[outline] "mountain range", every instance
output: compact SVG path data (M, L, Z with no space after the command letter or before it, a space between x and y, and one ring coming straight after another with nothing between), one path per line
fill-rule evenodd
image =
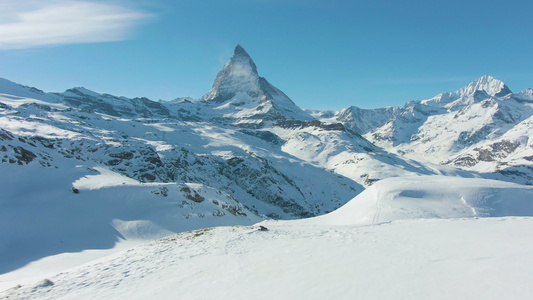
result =
M251 225L266 219L297 219L318 216L334 211L374 185L393 177L426 178L436 175L458 178L485 178L527 185L533 185L533 89L515 93L501 81L487 75L477 79L458 91L442 93L430 99L407 102L405 106L370 109L351 107L338 111L313 111L300 108L285 94L259 75L257 66L241 45L235 48L233 56L218 74L210 91L200 99L181 98L171 101L155 101L145 98L126 98L75 87L60 93L52 93L0 79L0 189L3 196L0 202L0 255L5 261L0 267L0 273L6 273L48 256L91 249L107 249L124 240L152 240L174 233L220 225Z

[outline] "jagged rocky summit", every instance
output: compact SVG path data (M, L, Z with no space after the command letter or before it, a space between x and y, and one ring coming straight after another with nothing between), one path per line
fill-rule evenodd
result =
M312 120L313 118L296 105L290 98L281 91L272 85L264 78L259 76L255 63L243 47L237 44L233 56L218 74L215 80L211 91L201 99L206 102L221 114L222 118L231 120L233 122L242 126L257 127L263 126L264 122L290 119L302 120Z

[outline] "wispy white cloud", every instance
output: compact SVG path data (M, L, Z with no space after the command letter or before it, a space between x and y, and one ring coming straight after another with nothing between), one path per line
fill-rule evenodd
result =
M0 50L13 49L22 49L54 45L116 41L128 39L131 35L133 28L141 22L154 16L153 15L119 5L95 2L68 0L44 1L30 1L8 0L0 2Z

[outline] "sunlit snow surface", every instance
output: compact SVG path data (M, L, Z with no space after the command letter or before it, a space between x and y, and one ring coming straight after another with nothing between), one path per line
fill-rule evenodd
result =
M414 176L384 179L371 186L345 205L332 213L307 220L308 223L339 225L372 224L404 219L457 218L493 217L512 216L533 216L533 187L493 180L474 178L462 178L443 176Z
M22 299L299 299L475 299L531 299L533 292L529 287L533 276L529 266L533 263L533 242L530 237L533 217L533 187L483 179L469 179L438 176L393 177L379 182L336 211L320 217L290 221L265 221L261 223L268 231L259 231L259 225L209 228L174 235L112 255L74 269L5 291L1 296Z
M533 277L530 267L533 262L533 243L530 238L533 218L504 218L425 220L398 221L368 226L303 225L297 222L280 222L264 223L270 231L258 231L256 227L224 227L194 231L171 236L48 278L54 284L47 286L43 281L5 291L1 296L22 299L531 299L533 293L529 287Z

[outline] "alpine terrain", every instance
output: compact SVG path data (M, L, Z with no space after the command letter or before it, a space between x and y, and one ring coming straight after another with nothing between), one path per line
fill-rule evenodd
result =
M423 101L409 101L405 106L370 109L350 107L337 112L300 109L289 97L258 74L258 68L244 48L238 45L229 61L217 75L211 91L199 99L181 97L171 101L155 101L145 98L126 98L75 87L62 92L48 92L0 79L0 299L212 299L340 299L441 298L531 299L533 292L529 287L533 275L527 266L533 262L533 243L529 237L533 218L533 88L515 94L506 84L486 74L456 92L443 93Z

